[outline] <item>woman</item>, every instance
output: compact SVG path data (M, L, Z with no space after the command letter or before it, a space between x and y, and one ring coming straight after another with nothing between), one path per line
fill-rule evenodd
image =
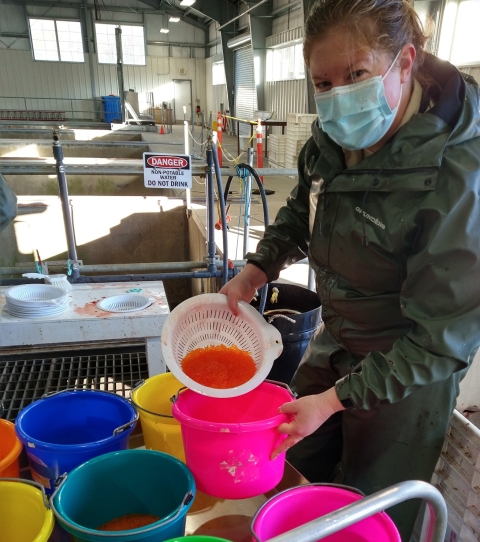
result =
M480 134L478 87L473 79L424 51L425 37L417 15L406 0L321 0L313 6L305 25L304 57L314 86L319 121L312 126L312 135L299 156L299 182L261 241L242 272L221 289L234 313L239 299L250 301L258 287L277 278L281 269L307 255L316 274L316 288L322 304L323 324L313 337L291 384L301 397L280 410L293 415L293 421L278 428L288 436L273 456L288 449L287 459L312 482L335 481L359 488L368 494L404 480L422 479L429 482L438 458L459 390L458 386L478 348L480 337ZM409 501L388 510L406 542L410 538L420 502Z

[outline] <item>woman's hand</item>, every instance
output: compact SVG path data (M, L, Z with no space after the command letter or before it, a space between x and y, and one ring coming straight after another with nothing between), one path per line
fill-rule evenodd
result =
M271 459L273 460L280 454L286 451L305 437L311 434L319 427L331 416L337 412L345 409L338 398L335 388L333 387L327 391L317 395L306 396L294 401L284 404L279 408L279 412L292 416L293 418L291 422L281 424L278 428L278 432L289 435L272 453Z
M238 301L242 300L248 303L253 299L258 289L262 287L267 281L267 275L259 268L252 264L247 263L243 270L236 276L224 285L219 293L223 294L227 296L228 305L233 314L236 316L238 315Z

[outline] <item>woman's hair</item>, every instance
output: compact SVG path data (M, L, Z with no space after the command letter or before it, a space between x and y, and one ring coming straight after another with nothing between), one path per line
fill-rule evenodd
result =
M317 0L311 8L305 23L304 38L304 58L308 67L312 45L334 29L338 31L346 31L354 43L362 42L375 50L390 53L393 59L400 49L408 43L413 43L417 53L412 73L417 79L422 79L420 71L425 55L425 45L432 32L425 32L421 21L410 3L406 0Z

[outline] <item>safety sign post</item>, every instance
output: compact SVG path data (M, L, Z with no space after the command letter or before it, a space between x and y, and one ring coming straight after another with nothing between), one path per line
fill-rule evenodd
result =
M144 175L144 186L148 188L157 188L192 189L192 167L191 156L179 154L157 153L147 152L143 153Z

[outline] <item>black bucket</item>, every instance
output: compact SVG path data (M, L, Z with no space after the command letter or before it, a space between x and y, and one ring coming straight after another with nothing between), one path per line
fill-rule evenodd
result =
M297 368L312 335L321 323L321 305L316 293L302 286L280 283L269 283L268 292L264 315L265 319L280 331L283 344L283 352L275 362L267 378L289 384ZM274 287L278 290L278 298L276 304L271 301ZM260 296L251 303L254 307L259 308Z

